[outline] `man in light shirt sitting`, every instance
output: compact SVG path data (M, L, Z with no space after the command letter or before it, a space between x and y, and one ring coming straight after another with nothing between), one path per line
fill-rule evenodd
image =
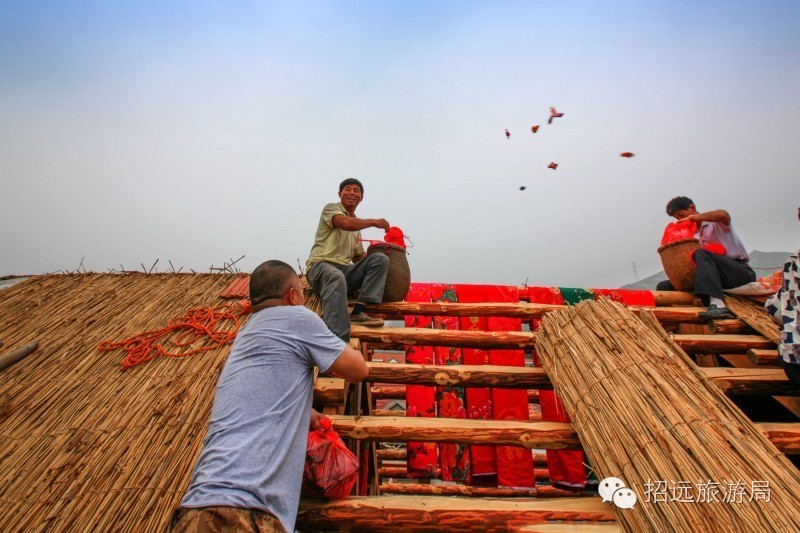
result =
M733 318L737 318L726 306L723 299L723 289L731 289L755 281L755 273L749 265L749 256L743 243L732 226L730 213L721 209L699 213L691 198L680 196L670 200L666 207L667 214L678 220L690 220L697 224L696 237L703 248L694 252L693 257L696 267L694 294L702 300L708 309L699 316L711 320ZM669 281L658 283L657 290L675 290Z

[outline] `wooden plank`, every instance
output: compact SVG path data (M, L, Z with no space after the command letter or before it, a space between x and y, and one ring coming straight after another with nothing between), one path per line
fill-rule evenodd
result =
M380 486L380 493L388 494L429 495L503 498L516 497L567 498L584 497L584 494L571 491L563 490L548 486L541 486L531 489L516 489L496 487L481 487L466 485L441 485L402 483L385 483Z
M354 497L337 501L301 500L297 521L297 528L302 531L311 530L374 530L393 531L406 530L475 531L498 530L506 531L533 524L541 524L561 521L593 523L612 523L616 520L613 505L601 502L599 497L557 498L523 500L519 499L483 499L431 496L398 495L394 496Z
M405 399L405 385L378 385L371 388L372 395L374 399ZM528 392L528 399L529 403L539 404L539 396L538 389L530 389Z
M406 461L407 455L405 447L400 449L381 449L377 450L377 456L379 460ZM546 454L540 453L533 453L533 461L535 467L547 467L547 458Z
M761 366L780 366L780 356L777 349L749 349L747 353L750 360L755 364Z
M408 479L408 474L406 466L383 466L377 470L380 478ZM534 468L534 475L536 482L549 482L549 471L545 468ZM440 478L441 476L441 470L437 468L434 476L431 477Z
M525 388L552 389L552 384L543 369L530 367L513 367L489 365L422 365L369 362L370 374L365 380L372 381L438 386L489 387L500 385L504 388ZM781 369L761 368L727 368L712 367L701 369L706 376L729 396L766 395L800 396L800 391L792 386Z
M490 332L475 331L443 330L424 328L394 328L390 327L370 328L359 326L351 326L351 334L366 342L385 343L408 346L418 345L466 347L489 349L535 349L534 333L511 331L505 332L494 331ZM773 343L759 335L722 335L678 334L673 338L683 350L690 354L723 353L745 353L750 349L765 349L774 347Z
M345 400L345 392L346 384L345 380L338 378L318 377L314 387L314 403L320 405L343 405Z
M0 370L2 370L9 367L15 363L29 355L38 349L38 341L33 341L25 345L0 356Z
M703 373L728 396L771 396L775 395L788 396L800 396L800 390L792 386L782 369L756 368L702 368Z
M570 424L555 422L474 420L441 418L403 417L338 417L331 417L335 429L342 437L362 440L392 442L405 442L414 441L474 444L508 445L539 449L579 449L580 445L576 433Z
M552 385L543 368L484 365L424 365L370 362L368 364L370 371L366 381L394 384L408 384L446 386L499 387L510 389L552 389Z
M759 334L744 321L740 319L726 319L724 320L715 320L710 323L711 334Z
M537 449L580 449L580 443L571 424L555 422L521 421L496 421L411 417L395 418L331 416L334 428L342 437L360 440L390 442L404 442L415 441L475 444L509 445ZM795 454L800 453L800 423L770 423L766 424L755 424L775 445L781 452Z
M369 305L366 309L370 314L390 319L400 319L408 315L433 316L477 316L519 318L526 320L541 318L548 313L565 309L565 305L530 303L456 303L434 302L393 302ZM636 313L643 308L653 313L660 322L671 323L681 323L704 324L708 321L699 314L704 311L705 307L630 307ZM739 324L745 324L741 321L733 320ZM735 327L731 324L727 327Z
M755 426L781 451L785 454L800 454L800 423L762 423Z

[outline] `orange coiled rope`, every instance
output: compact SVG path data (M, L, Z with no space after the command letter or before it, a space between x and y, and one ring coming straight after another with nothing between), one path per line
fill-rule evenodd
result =
M184 357L201 352L214 349L219 346L233 341L240 327L239 318L251 312L250 301L240 300L234 304L211 307L202 307L188 310L183 317L170 319L165 328L143 332L119 342L105 340L99 343L98 350L107 351L123 348L127 353L122 363L122 369L126 370L156 357L160 354L169 357ZM211 341L212 345L201 345L195 348L177 353L165 351L165 346L169 343L178 348L185 348L206 337ZM222 329L223 323L232 323L231 329ZM170 340L169 335L178 335Z

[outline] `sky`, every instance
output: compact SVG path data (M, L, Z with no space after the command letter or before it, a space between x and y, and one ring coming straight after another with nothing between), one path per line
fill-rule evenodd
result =
M366 188L357 216L386 219L411 237L409 261L414 281L612 287L639 279L662 270L657 250L666 223L665 202L677 195L691 196L700 211L725 208L749 250L794 251L799 247L800 142L800 2L682 1L646 2L308 1L0 1L0 276L72 270L142 269L139 263L204 271L245 255L237 266L247 272L269 258L305 264L323 205L336 201L339 181L356 176ZM382 230L363 230L364 239L382 239ZM565 114L547 126L550 106Z

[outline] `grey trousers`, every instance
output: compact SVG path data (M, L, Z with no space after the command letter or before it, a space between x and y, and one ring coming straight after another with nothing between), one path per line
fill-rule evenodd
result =
M334 334L346 342L350 342L350 325L347 302L348 296L354 296L356 290L360 289L358 303L381 303L388 271L389 257L380 253L375 253L350 266L340 265L321 261L313 264L307 272L307 279L312 288L321 297L324 322Z
M704 305L708 305L708 297L715 297L720 299L724 298L723 289L731 289L755 281L756 277L754 272L748 264L737 261L729 257L712 253L706 250L700 249L695 251L693 256L696 267L694 294L703 300Z

